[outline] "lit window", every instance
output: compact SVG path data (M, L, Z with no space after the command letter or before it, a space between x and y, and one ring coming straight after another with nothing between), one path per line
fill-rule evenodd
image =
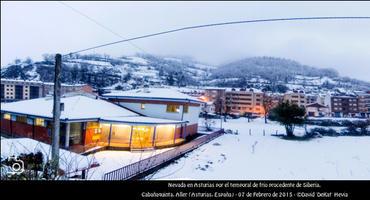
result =
M167 109L166 110L167 112L178 113L179 111L179 105L167 105Z
M45 122L44 119L40 118L35 118L35 122L34 120L36 126L45 126Z
M184 111L184 113L188 113L189 107L188 105L184 105L183 107Z
M141 107L140 105L141 109L145 109L145 104L143 103L141 103Z
M9 120L11 119L11 115L6 113L6 114L3 115L3 118Z

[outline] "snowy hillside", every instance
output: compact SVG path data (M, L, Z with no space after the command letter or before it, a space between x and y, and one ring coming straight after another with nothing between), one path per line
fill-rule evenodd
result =
M210 71L216 67L188 60L186 61L176 58L165 58L149 55L124 56L117 58L112 58L106 55L76 55L63 59L62 74L62 82L71 84L76 83L87 83L99 88L104 87L113 88L128 89L145 85L150 85L163 84L180 86L185 85L193 85L198 84L200 80L207 79L210 75ZM45 56L44 61L36 62L29 61L25 62L18 61L2 68L1 78L11 78L27 80L37 80L50 82L54 79L53 74L49 72L52 71L54 66L52 56Z
M151 85L190 86L209 86L232 87L252 87L261 89L265 88L275 92L283 92L287 89L309 88L316 89L322 88L329 89L337 88L367 90L370 88L370 83L349 78L343 77L339 77L337 71L330 69L320 69L308 66L302 65L294 61L280 58L266 57L258 57L245 59L217 67L201 63L188 58L166 57L155 56L146 54L138 54L134 56L125 56L114 58L107 55L90 54L92 55L74 55L71 57L63 58L62 82L70 84L81 83L87 83L97 88L116 89L129 89ZM18 59L15 62L3 67L1 71L1 77L4 78L28 80L37 80L49 82L54 81L53 73L54 63L52 55L45 55L44 61L34 62L29 59L22 61Z
M336 70L329 68L318 68L301 64L295 61L283 58L267 57L251 57L219 66L212 74L212 84L224 87L235 87L235 85L249 85L252 87L257 87L276 84L284 85L290 88L311 87L321 87L328 88L341 87L351 89L366 89L370 88L370 83L346 77L340 77Z

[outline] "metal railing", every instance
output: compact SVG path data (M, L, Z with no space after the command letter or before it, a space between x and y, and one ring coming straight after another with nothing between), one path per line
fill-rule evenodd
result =
M103 180L127 180L139 175L164 163L195 149L204 144L223 134L225 130L220 129L212 133L201 136L189 142L175 148L156 155L125 166L121 168L115 170L104 174Z

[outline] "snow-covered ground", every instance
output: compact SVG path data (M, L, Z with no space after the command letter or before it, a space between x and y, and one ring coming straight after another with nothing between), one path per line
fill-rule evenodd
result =
M39 151L44 154L44 159L46 162L47 156L51 159L51 145L44 143L28 138L16 138L8 139L1 136L1 157L5 159L11 156L17 156L23 153L36 153ZM59 161L61 169L68 173L73 173L71 172L80 171L89 168L91 165L96 164L96 160L92 157L85 156L72 152L66 150L60 149L60 157Z
M103 177L105 173L121 168L132 163L137 162L141 160L169 150L173 148L164 148L166 149L161 149L150 151L138 151L134 152L126 151L101 151L94 154L88 155L92 158L96 159L97 161L100 165L97 167L91 168L87 173L87 178L91 180L102 180Z
M226 134L202 146L170 165L149 176L151 180L162 179L170 180L179 179L196 179L200 180L225 179L247 180L254 179L272 180L281 179L285 180L298 179L310 180L315 179L323 180L328 179L370 179L370 137L349 137L351 136L317 138L306 141L285 140L271 135L276 133L280 134L284 133L284 128L274 122L270 122L266 125L262 119L256 119L252 122L248 123L246 118L224 121L223 126L227 129L238 130L238 135L230 134ZM302 128L296 128L295 133L302 134L304 129ZM267 133L263 137L263 129ZM249 135L249 129L251 129L251 135Z

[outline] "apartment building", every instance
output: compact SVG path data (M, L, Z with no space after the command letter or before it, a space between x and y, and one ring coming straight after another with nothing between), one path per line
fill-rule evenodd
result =
M298 90L295 90L288 92L284 94L284 101L287 101L291 103L296 104L301 107L305 107L307 103L306 95L305 95L304 91Z
M332 116L337 117L355 117L359 112L359 100L356 96L352 95L345 95L347 96L341 95L342 96L336 95L338 96L331 96L330 100L331 100L330 104L331 106L331 110Z
M54 84L45 82L37 81L29 81L10 79L1 79L1 102L9 102L21 100L33 99L37 98L44 97L49 94L53 94ZM63 84L61 86L61 93L63 94L71 92L81 92L92 93L94 88L86 84L71 85Z
M304 95L306 96L306 102L307 106L309 104L317 103L318 99L318 96L317 95L309 94Z
M229 89L230 88L226 89L226 112L230 114L234 114L243 115L247 113L260 115L261 117L264 113L263 104L263 92L259 90L255 89L244 89L246 88L236 89L235 88Z
M370 91L366 93L365 92L357 93L358 97L358 110L361 117L363 117L370 118Z
M42 96L42 85L40 82L36 81L25 81L15 80L5 79L1 79L1 101L11 101L18 100L31 99L38 98Z

